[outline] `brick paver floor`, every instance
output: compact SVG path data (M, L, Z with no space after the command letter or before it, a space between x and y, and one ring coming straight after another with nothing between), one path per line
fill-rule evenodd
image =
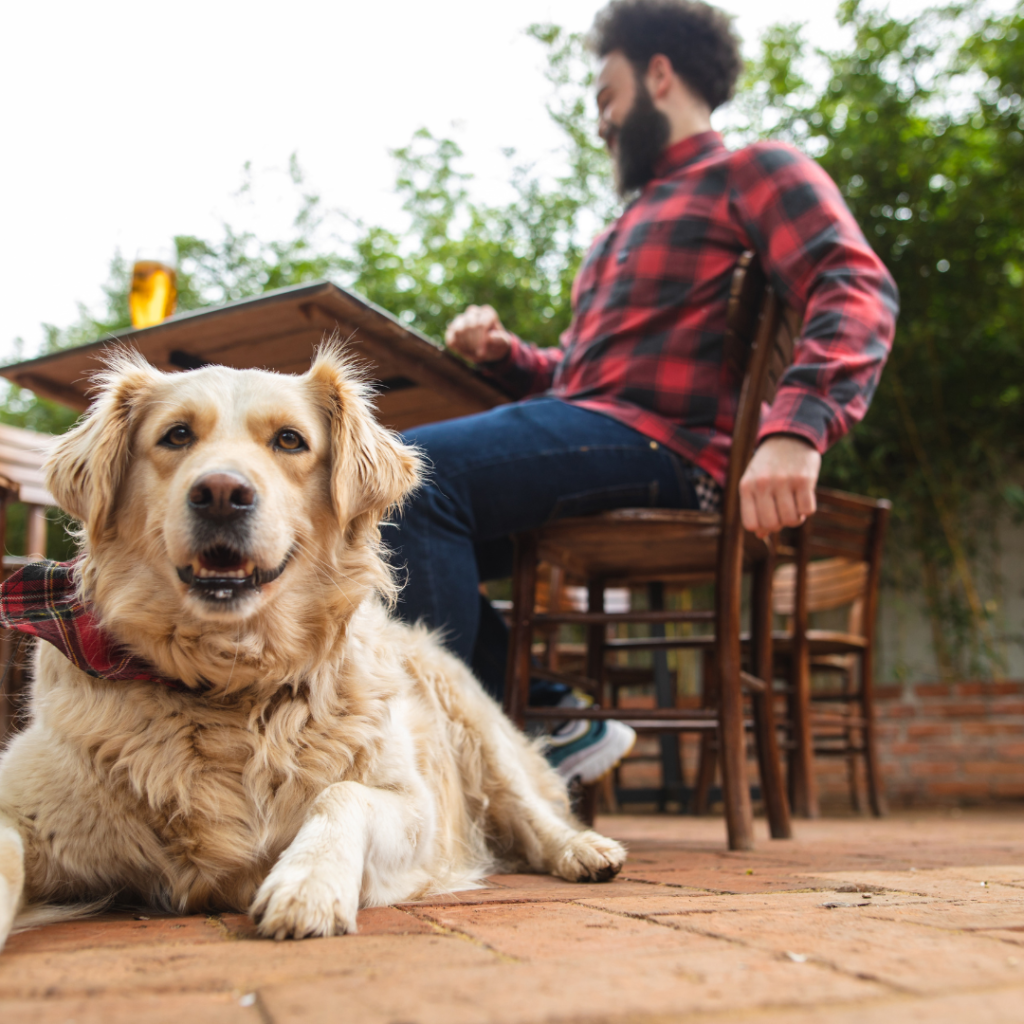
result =
M361 1022L372 1024L526 1024L537 1022L656 1024L683 1021L867 1024L1024 1021L1024 810L900 813L883 820L844 819L797 823L797 839L773 843L762 830L754 853L727 853L720 818L614 816L599 821L600 829L627 842L631 855L621 878L606 885L575 886L545 876L495 876L486 889L360 914L358 936L280 943L256 940L249 919L240 915L178 918L125 913L13 935L0 957L0 1020L40 1024Z

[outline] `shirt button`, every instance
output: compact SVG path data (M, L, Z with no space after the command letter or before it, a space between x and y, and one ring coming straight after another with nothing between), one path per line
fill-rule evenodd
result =
M654 450L658 449L659 446L658 443L652 440L649 443L651 449Z

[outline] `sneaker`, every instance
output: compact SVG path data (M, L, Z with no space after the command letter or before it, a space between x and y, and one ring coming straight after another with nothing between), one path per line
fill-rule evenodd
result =
M634 746L637 737L635 731L624 723L616 720L588 720L577 719L566 721L550 735L545 753L549 762L560 775L568 781L577 778L585 785L595 782L618 764Z
M590 725L588 721L581 719L570 719L551 726L549 735L553 739L557 738L556 743L560 746L567 745L587 733ZM591 696L580 689L573 688L558 700L557 707L578 708L588 708L593 706L594 702Z

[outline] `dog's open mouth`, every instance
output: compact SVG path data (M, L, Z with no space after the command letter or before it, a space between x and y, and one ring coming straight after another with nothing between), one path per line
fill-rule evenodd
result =
M269 569L259 567L252 558L227 545L215 545L197 555L190 564L177 568L178 576L196 595L213 602L229 602L246 594L258 590L261 586L278 578L286 567L291 557L291 551L277 567Z

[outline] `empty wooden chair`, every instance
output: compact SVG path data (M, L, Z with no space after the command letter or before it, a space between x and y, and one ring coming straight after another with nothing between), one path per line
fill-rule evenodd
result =
M884 537L891 503L820 488L817 493L818 512L792 534L796 562L776 569L773 596L774 612L787 618L789 628L774 635L774 647L780 675L788 679L790 739L788 754L789 795L794 814L816 818L820 810L814 770L814 755L845 757L854 805L861 807L858 761L864 765L870 807L875 816L885 813L885 803L877 751L873 686L875 626ZM846 608L847 612L843 629L810 628L809 615ZM826 688L812 689L812 675L834 682Z

